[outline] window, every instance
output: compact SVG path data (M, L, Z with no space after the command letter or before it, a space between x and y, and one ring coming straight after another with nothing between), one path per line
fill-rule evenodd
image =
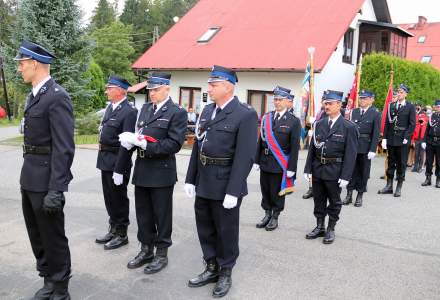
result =
M262 119L261 118L265 113L274 109L273 102L273 92L271 91L265 91L249 90L248 93L248 104L252 106L256 111L260 120Z
M343 48L343 56L342 61L346 63L352 63L353 49L353 42L354 30L350 28L349 28L345 34L344 33Z
M220 27L211 27L213 28L209 28L198 40L199 43L206 43L210 41L217 33L220 29Z
M432 56L424 56L421 58L421 62L424 63L430 63L432 59Z
M423 36L419 36L418 41L418 43L425 43L426 37L425 35L421 35Z
M193 108L195 113L200 113L201 95L201 88L187 87L181 87L180 90L179 104L188 111L189 108Z

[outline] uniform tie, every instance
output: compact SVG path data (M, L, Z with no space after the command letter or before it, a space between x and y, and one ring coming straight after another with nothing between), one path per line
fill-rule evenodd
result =
M364 111L365 110L361 109L361 115L360 113L361 117L364 115Z
M274 123L275 125L278 121L279 117L279 113L277 112L274 117Z
M333 123L332 119L331 121L330 119L328 124L330 129L331 129Z
M155 104L153 104L153 114L155 114L157 109L157 105Z

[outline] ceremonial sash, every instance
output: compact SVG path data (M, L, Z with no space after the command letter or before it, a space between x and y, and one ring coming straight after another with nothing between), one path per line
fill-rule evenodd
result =
M283 196L295 192L294 186L294 182L292 178L287 178L287 171L288 161L289 157L285 155L277 141L273 132L272 125L272 114L269 113L264 116L262 126L264 133L267 145L268 145L269 149L283 171L281 187L278 195Z

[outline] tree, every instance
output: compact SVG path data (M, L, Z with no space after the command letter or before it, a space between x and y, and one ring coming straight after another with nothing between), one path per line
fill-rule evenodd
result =
M115 9L112 5L111 6L107 0L100 0L96 8L94 9L93 14L92 20L90 26L91 31L102 28L109 25L110 24L116 20L116 14Z
M10 40L11 30L11 24L13 23L15 16L15 11L17 4L17 0L0 0L0 29L1 27L0 34L0 43L4 43L8 44Z
M101 29L95 30L92 35L92 37L96 43L94 52L93 53L93 57L95 61L101 68L105 78L113 74L117 74L122 76L129 80L133 80L134 76L131 70L131 65L132 61L130 58L134 52L134 49L131 44L132 42L132 25L127 26L118 21L117 21Z
M87 88L92 91L93 91L93 95L91 97L91 104L90 106L94 109L104 108L107 99L105 93L105 80L104 75L101 69L98 64L93 61L93 59L84 75L85 78L89 79L89 83L87 84Z
M90 61L91 45L89 40L87 40L80 23L81 17L81 13L74 0L54 0L50 1L42 0L20 0L18 8L17 18L14 24L11 42L12 46L4 49L6 53L5 57L8 59L7 69L8 77L12 79L17 86L22 86L24 91L29 91L29 86L25 86L21 84L22 80L16 73L16 63L11 60L15 55L20 43L24 40L28 40L33 41L42 45L58 57L51 66L51 76L68 91L73 101L75 110L75 114L82 114L90 109L89 97L91 96L91 92L86 89L87 79L82 76Z

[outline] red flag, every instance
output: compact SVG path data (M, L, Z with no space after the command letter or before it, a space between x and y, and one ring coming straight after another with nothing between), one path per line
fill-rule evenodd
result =
M353 84L349 94L348 100L345 111L345 118L348 119L350 118L351 112L353 109L358 107L358 100L357 102L358 96L358 90L359 92L358 83L360 78L360 74L358 70L355 75Z
M387 117L389 105L392 101L393 97L393 70L391 70L389 87L387 95L382 113L381 126L381 130L380 128L381 135L383 135L385 123L385 121Z

